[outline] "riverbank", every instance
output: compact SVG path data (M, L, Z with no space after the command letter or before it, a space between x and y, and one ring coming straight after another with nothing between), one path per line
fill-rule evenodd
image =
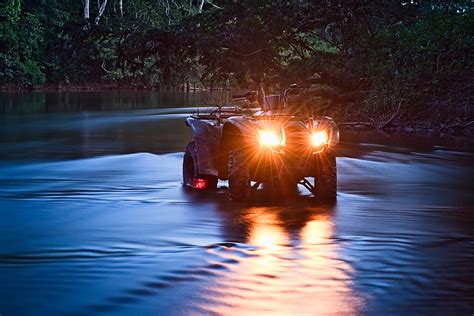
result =
M394 132L432 134L441 135L445 134L453 136L466 137L470 137L474 136L474 121L470 121L465 123L461 122L447 123L438 123L427 121L405 120L394 120L390 122L386 122L379 124L372 122L354 121L350 122L346 121L336 121L340 129L353 130L378 130L386 132Z
M445 134L462 137L468 137L472 138L474 135L474 120L472 106L468 103L461 104L451 107L426 104L423 106L400 105L396 108L382 110L377 106L372 105L366 100L358 103L337 104L330 107L322 107L320 111L317 111L319 115L328 116L333 118L341 129L352 130L378 130L386 132L418 133L442 135Z

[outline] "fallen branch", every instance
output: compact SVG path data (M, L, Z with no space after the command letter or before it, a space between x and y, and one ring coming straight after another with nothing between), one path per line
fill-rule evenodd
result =
M383 130L385 128L390 125L395 118L399 114L401 106L401 102L399 102L398 107L396 111L389 120L382 124L377 127L378 129Z
M229 49L230 48L224 47L222 47L230 50L229 51L233 54L244 57L248 57L253 55L259 53L265 49L266 48L259 49L249 53L242 53L232 50Z
M448 130L450 128L454 128L463 129L468 127L474 124L474 121L472 121L465 123L455 124L447 126Z
M374 129L378 128L378 126L370 122L343 122L336 125L341 126L366 126Z

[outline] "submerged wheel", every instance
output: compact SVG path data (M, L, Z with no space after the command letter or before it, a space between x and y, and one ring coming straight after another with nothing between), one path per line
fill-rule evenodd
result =
M196 175L195 172L194 157L193 159L195 145L194 141L191 141L186 147L186 148L183 159L183 165L182 169L183 173L183 185L192 187L193 185L194 179Z
M322 201L329 202L335 202L337 197L337 173L336 158L333 153L327 152L319 154L316 160L316 164L315 187L313 191L317 199Z
M191 141L186 147L183 159L183 169L182 167L183 175L183 185L186 186L197 189L205 189L209 190L216 189L218 180L216 176L208 175L202 175L198 174L197 161L197 155L194 141Z
M250 181L250 173L247 161L246 160L245 152L242 150L234 150L229 153L228 168L229 195L230 200L243 201L247 201L250 197L251 190Z

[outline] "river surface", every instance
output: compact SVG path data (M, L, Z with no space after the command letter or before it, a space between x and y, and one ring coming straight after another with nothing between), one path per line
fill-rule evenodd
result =
M338 201L334 206L318 204L300 187L300 196L290 203L268 202L264 191L247 205L227 201L225 182L220 182L218 192L203 194L183 190L181 182L182 153L191 136L182 120L204 103L211 104L226 95L145 92L141 93L79 92L75 93L0 93L0 315L289 315L474 315L474 156L470 142L453 143L450 139L378 133L343 133L338 155Z

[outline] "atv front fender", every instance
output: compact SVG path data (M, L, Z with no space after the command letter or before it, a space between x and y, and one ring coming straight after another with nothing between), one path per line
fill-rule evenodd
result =
M194 119L196 118L188 117L185 122L192 130L193 136L195 143L197 161L196 163L198 170L198 174L203 175L207 175L218 176L218 164L219 144L222 132L222 125L210 120Z
M228 178L228 159L230 151L237 148L248 148L255 144L258 126L255 122L247 118L237 117L232 117L227 119L226 118L221 136L219 149L218 164L219 178L225 180Z

